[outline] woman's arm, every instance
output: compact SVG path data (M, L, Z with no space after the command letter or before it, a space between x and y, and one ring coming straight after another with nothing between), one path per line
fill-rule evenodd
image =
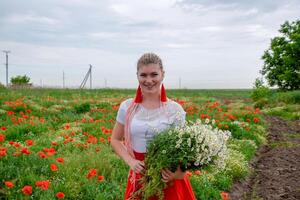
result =
M116 122L112 132L111 144L113 148L117 155L119 155L129 166L134 172L138 173L142 173L144 170L144 162L134 159L127 151L122 141L124 136L124 125L118 122Z

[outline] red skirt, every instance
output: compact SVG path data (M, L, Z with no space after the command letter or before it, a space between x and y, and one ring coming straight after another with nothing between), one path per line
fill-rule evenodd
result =
M168 187L164 189L164 200L196 200L189 180L187 176L187 175L182 179L178 179L173 181ZM135 186L132 182L133 174L134 174L132 170L130 170L129 173L127 184L127 186L124 199L126 200L130 198L133 193L138 190L141 186L139 182L139 181L142 177L142 175L140 174L136 174L134 182L135 182ZM143 153L134 152L135 158L142 161L145 158L145 154ZM157 196L149 199L150 200L158 200ZM134 200L138 200L140 199L136 199Z

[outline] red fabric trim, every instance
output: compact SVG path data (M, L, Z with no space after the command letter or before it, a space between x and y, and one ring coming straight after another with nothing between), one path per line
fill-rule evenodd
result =
M164 85L165 84L162 84L161 89L161 102L167 102L167 98L166 91Z
M137 91L136 92L136 96L134 102L137 103L141 103L142 101L142 93L140 85L139 84Z

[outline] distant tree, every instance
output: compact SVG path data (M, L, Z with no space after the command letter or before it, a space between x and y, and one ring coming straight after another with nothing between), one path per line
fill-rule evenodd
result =
M5 87L0 81L0 89L6 88Z
M268 82L270 86L277 86L283 90L296 90L300 89L300 20L298 20L290 23L287 21L282 25L279 31L283 36L278 37L274 37L271 41L271 45L269 49L265 51L263 56L264 64L263 69L259 72L265 77Z
M15 77L12 77L11 79L11 83L14 85L29 85L30 79L28 76L24 75L24 76L19 75Z

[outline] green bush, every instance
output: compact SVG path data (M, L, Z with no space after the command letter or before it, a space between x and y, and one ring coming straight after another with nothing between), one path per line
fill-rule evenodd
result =
M268 100L267 98L262 98L258 100L257 100L254 105L255 108L260 108L261 109L267 105L269 101Z
M236 150L229 149L228 151L229 153L228 158L226 161L226 165L225 174L232 177L235 180L237 180L245 177L248 173L248 165L247 163L244 155Z
M251 96L251 97L253 101L257 101L261 99L264 99L270 96L271 94L271 90L268 88L264 86L260 86L260 87L255 88L252 93Z
M208 180L211 178L211 175L202 175L198 178L194 178L192 176L190 180L193 187L193 190L197 199L207 199L216 200L220 200L222 199L220 193L220 192L218 189L214 188L212 182Z
M299 104L300 102L300 90L296 91L286 92L281 92L277 94L277 101L282 102L289 104Z
M91 107L90 104L91 103L86 102L78 105L75 105L74 108L76 113L84 113L89 112Z

